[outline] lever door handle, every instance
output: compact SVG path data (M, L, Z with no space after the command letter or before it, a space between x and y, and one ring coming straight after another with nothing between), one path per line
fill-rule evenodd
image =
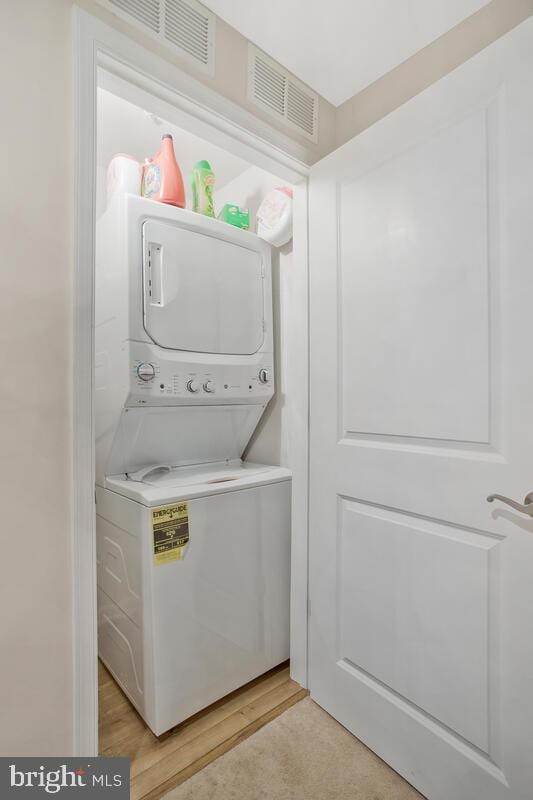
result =
M494 500L498 500L508 505L514 509L531 517L533 517L533 491L524 497L524 503L522 504L508 497L498 494L491 494L486 498L488 502L493 502Z

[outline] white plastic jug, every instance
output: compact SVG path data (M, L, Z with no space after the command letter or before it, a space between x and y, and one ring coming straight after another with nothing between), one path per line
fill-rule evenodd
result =
M117 193L128 193L140 195L141 187L141 177L142 171L141 164L133 157L127 154L119 153L112 158L109 164L107 172L107 199L108 205L112 196Z
M257 212L257 232L260 237L271 244L278 247L287 243L292 237L292 213L293 193L290 187L285 186L276 188L265 196Z

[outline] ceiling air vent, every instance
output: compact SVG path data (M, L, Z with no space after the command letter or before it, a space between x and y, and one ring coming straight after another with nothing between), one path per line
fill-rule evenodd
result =
M290 127L296 130L302 135L316 142L318 129L318 96L286 71L280 65L254 46L249 44L249 55L248 97L256 105L261 107L271 115L282 120Z
M210 75L214 76L214 55L215 15L195 0L98 0L106 7L174 51L180 56Z

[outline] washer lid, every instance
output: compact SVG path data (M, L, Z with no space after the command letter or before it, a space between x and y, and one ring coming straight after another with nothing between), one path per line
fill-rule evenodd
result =
M197 230L191 230L176 223L148 220L143 223L143 285L144 325L146 332L155 343L164 348L186 351L216 354L250 355L259 351L264 339L264 246L258 239L255 248L242 242L231 241L222 226L219 236Z
M212 485L229 482L270 471L272 467L235 460L234 461L197 465L186 467L172 468L165 465L156 465L152 468L128 474L126 479L161 488L176 488L191 485L203 484ZM140 473L145 473L139 482L136 477L141 477Z
M227 405L165 406L147 406L124 409L112 443L110 454L105 466L105 475L114 475L134 472L155 465L168 465L174 467L239 459L243 452L264 410L264 405Z
M162 465L155 465L154 470L146 469L143 481L135 480L127 475L110 476L106 480L106 488L149 506L154 506L184 499L190 499L285 481L291 478L291 472L285 468L245 462L237 460L163 470Z

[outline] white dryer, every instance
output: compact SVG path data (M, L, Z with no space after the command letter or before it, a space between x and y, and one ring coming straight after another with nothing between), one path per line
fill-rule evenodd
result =
M240 458L274 390L270 248L253 234L203 216L134 196L118 195L97 225L95 364L96 414L96 512L98 576L99 655L157 736L203 708L289 657L290 472L284 468L244 463Z

